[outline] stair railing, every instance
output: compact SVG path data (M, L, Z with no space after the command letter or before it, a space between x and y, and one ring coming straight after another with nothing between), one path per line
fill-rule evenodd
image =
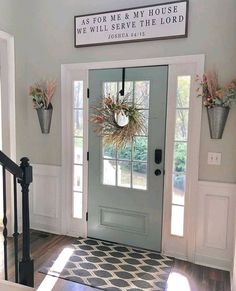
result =
M28 286L33 287L34 285L34 262L30 256L30 236L29 213L29 186L32 181L32 167L29 163L29 159L25 157L21 159L20 167L1 151L0 152L0 165L2 165L2 172L3 194L3 234L4 242L3 240L4 250L4 274L5 280L8 280L8 258L7 239L8 235L7 224L7 209L6 174L7 170L13 177L13 192L14 190L13 199L14 205L13 209L14 213L14 231L13 235L14 243L14 252L15 274L15 282ZM17 182L21 185L22 199L22 258L20 262L18 256L18 241L19 237L18 226L17 189Z

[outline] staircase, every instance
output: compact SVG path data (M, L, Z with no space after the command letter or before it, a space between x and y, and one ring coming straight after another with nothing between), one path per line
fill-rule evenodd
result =
M14 241L14 253L15 275L15 283L20 283L20 284L32 287L34 286L34 263L30 256L30 243L29 220L29 186L32 181L32 168L29 164L29 160L25 157L21 159L21 163L19 166L1 151L0 152L0 164L2 168L3 202L3 216L4 260L4 279L7 281L1 281L5 289L1 289L2 285L0 285L0 290L27 290L23 286L19 287L18 284L15 285L9 282L7 284L8 276L8 256L7 239L8 235L7 222L8 222L7 215L7 185L6 178L10 174L12 180L14 192L13 195L13 205L12 209L14 218L14 231L13 235ZM22 214L22 257L20 262L18 256L18 239L19 235L18 230L18 210L17 203L18 199L17 188L17 182L21 185Z

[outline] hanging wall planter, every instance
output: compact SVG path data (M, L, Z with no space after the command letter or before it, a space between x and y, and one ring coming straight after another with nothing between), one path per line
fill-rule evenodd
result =
M51 120L52 116L53 108L49 109L39 108L41 109L37 109L37 112L40 125L41 131L44 134L48 134L50 132Z
M221 139L223 134L229 111L230 108L228 107L214 106L216 107L208 108L207 107L207 112L209 125L210 135L211 139Z
M50 132L51 120L52 116L53 108L51 101L56 89L56 82L54 81L48 80L50 81L43 81L36 83L32 86L30 88L29 92L33 99L33 103L34 107L37 111L37 113L40 125L41 131L43 134L47 134Z
M236 101L236 78L229 83L222 87L219 86L216 72L209 72L204 74L201 79L198 75L196 81L199 82L199 88L197 89L198 93L198 97L202 97L203 101L203 105L206 107L207 111L210 134L211 139L221 139L223 134L224 128L226 123L230 108L232 103Z

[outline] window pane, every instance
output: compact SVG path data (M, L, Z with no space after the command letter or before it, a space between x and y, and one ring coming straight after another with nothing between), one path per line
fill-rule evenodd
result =
M187 143L183 142L175 142L174 147L174 162L173 171L176 172L185 172L186 170L186 166L187 148Z
M190 87L191 81L191 76L179 76L177 80L177 108L188 108L189 106Z
M78 110L83 108L83 81L74 81L74 108L76 108L74 111L74 164L83 164L83 137L82 139L83 133L83 110ZM82 194L81 192L83 188L83 165L74 165L74 176L73 185L74 183L73 190L74 190L73 195L73 217L81 219L82 217Z
M133 184L133 188L145 190L147 189L147 164L145 163L133 162L133 171L132 176Z
M135 102L139 104L140 106L140 108L149 108L149 97L150 85L150 81L136 81L135 84Z
M74 110L74 135L77 136L83 136L83 110Z
M133 86L133 82L130 81L126 81L125 84L125 99L126 97L128 101L131 102L133 101L133 93L134 89ZM119 92L122 88L122 82L119 82ZM121 95L120 98L122 98Z
M119 161L118 164L118 186L125 187L131 187L131 163L129 162Z
M149 110L141 110L142 114L143 112L144 118L144 132L141 134L147 136L148 134L149 117Z
M103 157L106 158L111 158L115 159L116 157L116 148L112 145L110 145L103 143Z
M110 95L110 97L114 98L113 99L113 101L115 97L116 98L118 92L117 88L118 90L117 86L117 82L104 82L103 84L103 88L104 96L106 97Z
M183 236L184 232L184 208L185 207L181 206L172 205L172 209L171 224L171 233L172 235Z
M74 191L77 191L82 192L83 182L82 176L83 168L82 166L78 165L74 165Z
M127 144L127 145L123 147L119 150L118 151L118 159L131 160L131 146Z
M174 176L173 174L172 187L172 203L184 206L185 198L185 175L183 174L175 174Z
M103 160L103 184L107 185L111 185L115 186L116 184L116 161L114 160Z
M147 161L148 142L148 138L146 137L135 137L134 140L134 145L133 160L140 161Z
M176 117L175 134L175 140L181 141L185 141L187 140L188 130L188 116L189 110L176 110Z
M82 164L83 162L83 138L76 138L78 137L74 138L74 163L77 164Z
M74 81L74 107L77 108L83 108L83 81Z
M73 207L73 217L75 218L82 219L82 211L83 207L82 202L82 193L78 192L74 192Z

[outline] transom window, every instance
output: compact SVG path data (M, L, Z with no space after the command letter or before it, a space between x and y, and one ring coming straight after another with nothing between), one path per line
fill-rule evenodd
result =
M102 183L105 185L116 186L130 188L143 190L147 190L148 149L148 129L149 107L149 103L150 81L125 81L125 98L128 98L128 101L132 103L138 104L144 115L146 123L145 126L146 130L143 135L134 136L132 142L124 147L119 149L111 145L107 145L102 141L102 164L103 170ZM122 82L103 82L103 96L111 96L115 101L117 97L117 94L120 90L122 86Z

